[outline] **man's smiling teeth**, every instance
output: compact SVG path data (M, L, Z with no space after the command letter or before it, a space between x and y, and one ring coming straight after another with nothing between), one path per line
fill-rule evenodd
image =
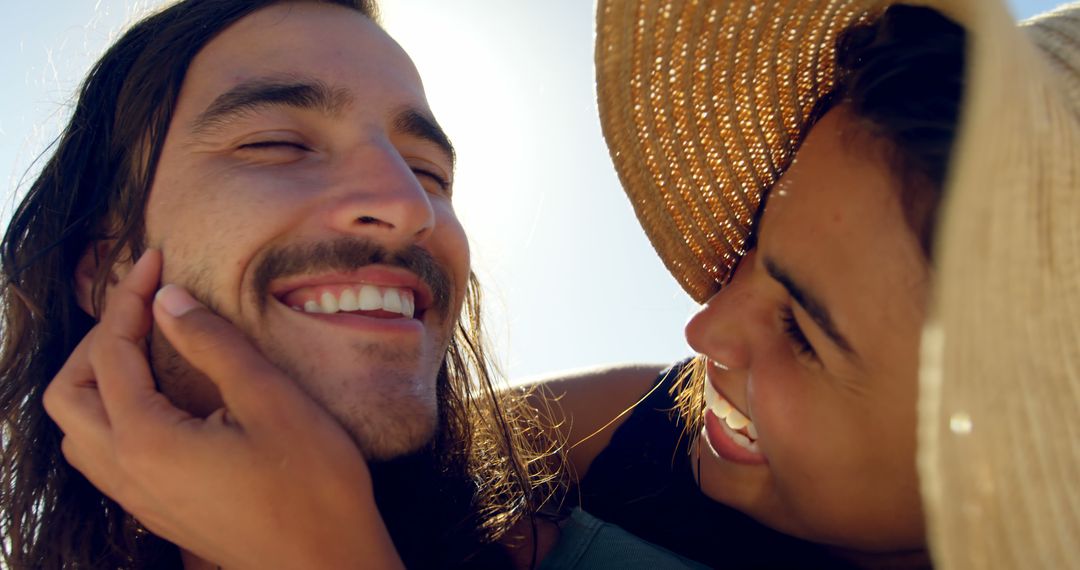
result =
M756 428L752 422L743 414L736 409L716 391L710 383L706 382L704 391L706 407L721 420L721 426L728 437L741 447L755 453L760 453L756 440L758 436Z
M322 314L329 314L341 312L368 311L384 311L400 314L407 318L413 318L416 309L412 290L389 287L379 287L367 284L343 288L338 294L330 291L324 291L315 298L307 300L301 305L294 305L294 309L309 313Z

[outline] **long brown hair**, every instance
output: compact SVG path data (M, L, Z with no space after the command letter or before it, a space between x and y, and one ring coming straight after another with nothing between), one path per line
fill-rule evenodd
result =
M62 435L41 406L42 391L95 322L76 303L74 280L75 267L89 245L108 239L112 248L102 251L93 295L99 307L107 274L125 250L136 256L144 249L144 209L178 95L191 60L211 39L248 14L285 0L182 0L146 18L129 29L91 69L80 90L71 119L56 142L55 149L16 210L1 244L3 334L0 359L0 548L6 568L165 568L179 566L178 549L140 529L114 502L105 497L65 462L59 447ZM446 513L461 540L452 552L436 552L422 559L446 567L472 556L472 550L497 539L525 514L532 514L555 487L549 461L533 460L546 449L542 442L523 438L529 414L521 398L500 397L481 333L480 296L475 278L471 278L464 308L438 379L441 429L430 452L436 474L463 482L460 509ZM372 0L317 0L354 9L377 21L377 9Z

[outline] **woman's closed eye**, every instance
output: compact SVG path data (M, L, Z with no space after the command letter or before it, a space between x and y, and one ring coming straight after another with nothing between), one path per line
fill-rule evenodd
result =
M816 351L797 322L792 307L789 305L782 308L780 318L785 333L799 355L808 357L817 360L817 355Z

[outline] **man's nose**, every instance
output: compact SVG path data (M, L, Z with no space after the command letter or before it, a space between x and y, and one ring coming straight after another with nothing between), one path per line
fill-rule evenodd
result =
M339 190L333 193L326 209L326 224L336 232L376 240L393 249L415 244L427 238L435 228L435 215L430 196L409 166L393 146L388 143L369 145L342 159L337 186Z

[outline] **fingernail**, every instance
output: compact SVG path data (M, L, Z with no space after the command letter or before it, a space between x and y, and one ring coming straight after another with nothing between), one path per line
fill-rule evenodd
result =
M171 284L167 284L159 290L155 296L155 300L159 303L166 312L175 317L180 317L199 307L200 303L193 298L188 292L181 287Z

